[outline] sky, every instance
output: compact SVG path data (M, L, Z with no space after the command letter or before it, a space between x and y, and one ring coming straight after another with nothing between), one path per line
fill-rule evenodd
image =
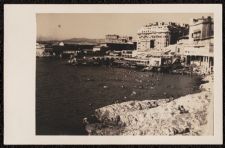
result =
M134 13L136 14L128 13L68 13L64 14L54 13L41 13L36 15L37 31L37 40L61 40L75 38L83 38L100 39L104 39L106 34L128 35L133 36L135 40L137 36L137 31L143 26L150 23L157 22L171 22L184 23L189 24L191 18L198 18L204 16L206 17L209 16L213 17L213 14L207 13L160 13L162 14L156 13Z

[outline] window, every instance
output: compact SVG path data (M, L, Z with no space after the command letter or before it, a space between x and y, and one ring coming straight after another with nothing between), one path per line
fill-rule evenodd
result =
M201 31L199 29L198 31L194 31L192 34L192 38L195 40L199 40L201 37Z
M155 47L154 43L156 42L154 40L150 40L150 48L154 48Z

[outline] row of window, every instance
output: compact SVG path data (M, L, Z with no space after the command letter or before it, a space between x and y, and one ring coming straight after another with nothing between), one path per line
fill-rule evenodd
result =
M159 36L158 35L154 36L141 36L138 38L168 38L168 36L167 35L163 36Z
M155 48L155 44L160 44L160 42L155 42L155 40L151 40L150 43L150 48ZM167 41L165 44L164 42L164 46L167 46L168 45ZM142 44L142 47L145 47L146 45L147 44ZM139 43L138 42L138 44L139 44Z
M169 30L165 30L165 28L163 32L161 30L159 31L160 30L155 31L154 29L154 31L150 30L145 31L141 31L141 33L150 33L154 32L161 33L165 33Z

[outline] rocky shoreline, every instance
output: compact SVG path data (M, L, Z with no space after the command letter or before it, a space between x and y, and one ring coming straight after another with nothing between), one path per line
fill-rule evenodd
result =
M97 109L92 117L86 118L84 119L84 123L86 124L85 128L89 135L160 135L164 136L175 135L188 135L192 136L199 135L204 135L204 136L213 134L213 75L209 75L204 77L203 81L206 82L200 86L201 92L199 93L187 95L176 99L172 98L168 98L157 100L131 101L120 103L114 104Z

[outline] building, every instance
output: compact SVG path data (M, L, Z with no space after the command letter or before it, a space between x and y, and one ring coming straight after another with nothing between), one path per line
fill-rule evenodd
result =
M45 44L45 53L50 56L53 55L53 46L50 44Z
M44 55L45 49L45 45L44 44L36 43L36 56L39 57L43 57Z
M175 49L176 56L177 55L178 55L182 57L186 56L185 55L185 52L184 47L186 47L190 45L191 44L189 40L189 35L184 36L180 37L178 41L177 42Z
M109 34L105 36L105 42L108 43L121 43L119 44L125 43L123 44L131 43L132 45L132 39L134 39L130 36L121 36L114 34Z
M105 36L105 43L104 43L106 46L108 50L113 51L131 50L135 50L136 48L136 42L133 42L133 38L130 36L121 36L113 34L109 34Z
M190 24L190 29L188 39L184 39L180 41L178 41L179 50L178 54L179 54L185 58L185 63L190 66L191 65L198 69L201 73L208 74L213 72L214 59L213 55L214 45L214 25L213 18L209 17L202 17L195 19L191 19Z
M124 50L122 51L121 52L121 57L126 58L132 58L132 51L130 50Z
M93 52L100 51L101 51L102 47L100 46L94 46L93 48Z
M148 57L153 60L148 63L155 63L152 55L156 51L163 54L155 57L159 58L160 56L164 58L168 57L173 59L171 63L173 63L178 60L185 66L193 68L193 71L197 71L202 74L208 74L213 72L213 68L214 62L213 53L214 47L213 43L214 37L213 18L209 17L203 17L195 19L191 19L191 20L189 25L181 25L174 23L156 23L147 25L141 28L138 32L137 50L133 51L132 57L138 59L145 59Z
M57 43L53 44L53 51L56 56L63 57L70 57L72 55L77 55L79 53L86 53L90 51L91 52L93 51L93 47L96 45L84 44L71 44L60 42L61 43Z
M209 16L210 17L204 18L205 17L195 19L191 19L190 25L190 29L189 38L191 41L195 42L195 43L199 41L206 40L213 37L214 33L213 25L214 27L213 19Z
M188 34L188 25L186 24L179 24L171 22L167 23L163 22L156 22L144 26L139 30L137 34L138 36L137 47L137 51L146 51L157 50L161 51L165 49L164 48L171 44L175 44L180 36L182 36Z
M131 44L117 43L107 43L107 49L111 51L115 51L130 50L135 50L135 44Z

